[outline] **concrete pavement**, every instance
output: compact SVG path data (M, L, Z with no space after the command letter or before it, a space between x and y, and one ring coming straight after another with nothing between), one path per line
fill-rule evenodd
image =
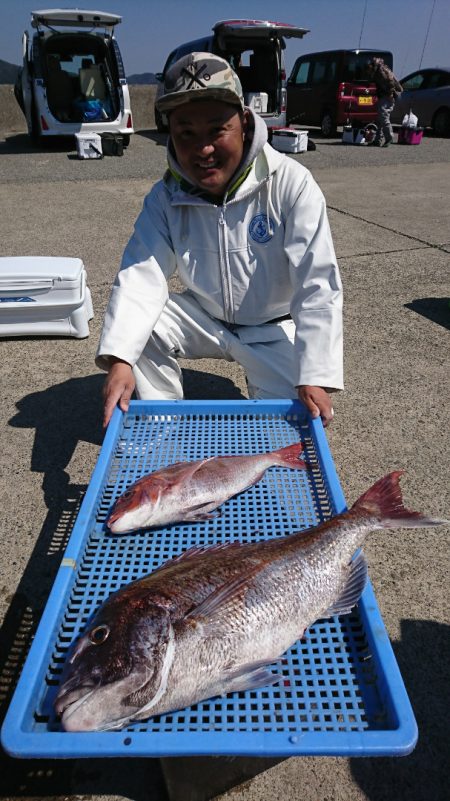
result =
M0 143L2 181L0 192L2 255L68 255L84 259L95 312L89 339L17 338L0 340L3 391L0 494L2 510L0 611L3 619L0 700L4 713L57 569L101 445L100 410L101 377L93 364L103 313L120 256L148 188L164 169L164 140L146 123L122 158L80 163L65 146L31 150L23 131L6 130ZM345 336L346 390L335 399L336 420L327 434L343 489L349 504L372 482L391 469L406 468L403 489L407 506L450 518L448 401L449 393L448 349L450 322L448 182L450 141L425 137L419 148L394 146L380 152L317 139L317 151L295 156L311 169L325 193L345 290ZM239 765L239 760L211 761L209 767L219 777L239 773L248 780L219 797L232 801L328 801L441 800L448 799L448 654L449 650L448 527L439 529L377 533L368 541L366 549L373 586L418 721L420 741L410 757L391 759L296 758L276 764ZM0 766L1 798L108 799L165 801L167 797L159 762L145 759L44 761L19 761L4 756ZM246 391L240 368L227 362L185 363L189 396L219 397ZM208 797L204 766L191 761L182 792L184 801Z

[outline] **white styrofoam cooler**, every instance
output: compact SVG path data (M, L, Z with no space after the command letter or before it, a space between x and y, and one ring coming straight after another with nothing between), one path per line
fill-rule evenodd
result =
M292 153L297 153L307 151L308 145L308 131L299 130L291 128L281 128L273 130L271 144L277 151Z
M251 108L258 113L266 113L268 106L268 94L264 92L247 92L244 96L245 105Z
M103 154L101 137L99 134L87 132L81 132L76 134L75 134L78 158L83 159L102 158Z
M49 335L71 336L82 339L89 335L88 321L94 316L90 291L87 285L86 273L82 260L77 258L55 257L0 257L0 336Z

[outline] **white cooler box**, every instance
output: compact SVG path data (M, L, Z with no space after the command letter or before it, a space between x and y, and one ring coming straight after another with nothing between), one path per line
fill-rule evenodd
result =
M308 131L304 131L290 128L280 128L273 131L271 143L272 147L281 152L294 153L305 152L308 148Z
M244 94L244 99L245 105L253 109L257 113L267 113L268 103L268 94L264 92L249 92Z
M71 336L82 339L89 335L88 321L93 317L91 294L86 281L86 273L82 260L76 258L54 257L0 257L0 336L4 337L30 335L40 335Z
M100 134L85 132L75 134L78 158L83 159L97 159L103 157L102 142Z

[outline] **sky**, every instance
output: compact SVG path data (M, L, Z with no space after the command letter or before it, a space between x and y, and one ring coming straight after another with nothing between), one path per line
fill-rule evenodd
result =
M450 28L450 0L270 0L226 0L222 3L216 0L113 0L71 3L35 3L31 0L0 0L2 23L0 27L0 59L18 65L22 60L21 40L24 28L30 30L30 11L44 8L75 7L115 12L123 16L123 22L115 29L127 74L161 71L167 56L174 47L184 42L209 34L214 23L222 19L244 18L276 20L311 29L303 39L287 41L285 57L288 74L297 55L321 50L341 48L371 48L392 50L394 57L394 71L399 79L422 66L450 66L449 40Z

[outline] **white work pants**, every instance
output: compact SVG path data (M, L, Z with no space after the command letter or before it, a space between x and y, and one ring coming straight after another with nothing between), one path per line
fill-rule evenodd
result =
M211 316L201 308L192 294L186 292L182 294L172 293L141 356L133 369L137 398L146 400L183 399L182 372L178 362L179 358L194 359L211 358L235 361L243 367L246 375L249 397L253 399L296 398L297 394L294 384L294 351L293 346L295 327L291 319L255 326L228 326Z

